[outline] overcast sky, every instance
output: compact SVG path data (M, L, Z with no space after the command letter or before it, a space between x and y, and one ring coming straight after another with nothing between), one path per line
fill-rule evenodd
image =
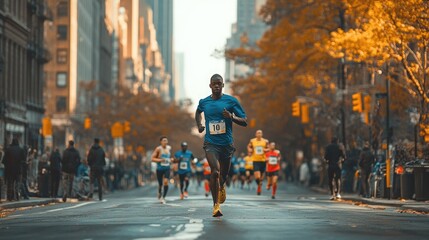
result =
M218 59L212 56L216 49L223 49L227 39L231 34L231 25L236 22L236 16L237 0L180 0L174 2L174 48L175 52L181 52L185 53L184 74L185 89L187 97L191 98L196 108L199 99L209 96L211 92L208 86L210 77L216 72L224 76L225 70L225 62L224 58Z

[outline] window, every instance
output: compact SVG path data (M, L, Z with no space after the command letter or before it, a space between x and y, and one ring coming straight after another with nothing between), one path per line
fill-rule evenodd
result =
M60 96L56 98L56 111L59 112L65 112L67 109L67 98L62 96Z
M67 49L57 49L57 63L59 64L63 64L67 63Z
M60 17L64 17L68 16L68 3L63 1L59 3L58 2L57 11L57 16Z
M63 72L59 72L58 74L57 72L56 83L57 87L63 88L67 86L67 73Z
M57 32L57 39L60 40L67 40L67 26L65 25L58 25Z

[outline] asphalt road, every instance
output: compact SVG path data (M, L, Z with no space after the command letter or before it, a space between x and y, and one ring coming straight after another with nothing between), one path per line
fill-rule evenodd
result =
M268 191L264 191L261 196L257 196L254 190L231 188L227 189L227 201L222 205L223 217L214 219L211 215L212 201L204 196L203 187L197 188L195 182L190 188L190 198L180 201L178 190L171 186L166 204L161 204L156 197L156 185L151 184L141 188L128 191L117 192L106 195L106 200L101 201L69 202L18 210L5 217L0 219L0 239L80 239L84 240L95 239L247 239L403 239L404 237L416 239L429 239L429 216L399 212L394 207L358 206L342 201L329 201L327 196L294 185L282 183L279 187L277 199L272 200Z

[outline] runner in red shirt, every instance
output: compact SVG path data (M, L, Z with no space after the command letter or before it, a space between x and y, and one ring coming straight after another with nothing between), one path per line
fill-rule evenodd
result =
M209 184L211 175L211 169L207 159L203 159L203 165L204 173L203 171L204 177L205 195L207 197L209 196L210 188Z
M277 182L280 168L280 164L281 156L280 151L276 149L276 146L274 142L269 143L269 150L266 154L267 168L266 173L267 171L267 180L268 178L267 190L268 190L272 187L272 199L276 199L275 198L277 187Z

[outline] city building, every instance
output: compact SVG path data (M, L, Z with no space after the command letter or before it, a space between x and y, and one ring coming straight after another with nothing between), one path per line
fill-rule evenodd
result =
M111 88L112 62L112 39L106 19L106 5L104 0L47 0L48 5L53 11L53 20L48 23L45 29L45 42L53 56L53 60L45 65L45 85L44 98L46 111L44 116L51 119L53 130L53 145L63 147L68 140L78 138L76 130L83 127L83 121L87 114L94 111L98 104L97 92Z
M0 3L0 150L5 146L9 144L12 138L16 136L20 139L21 143L39 149L43 147L40 135L41 125L44 111L43 98L43 65L50 60L50 55L43 42L44 22L52 17L50 10L43 0L2 0Z
M153 11L153 22L156 29L156 39L158 43L160 52L162 56L162 60L165 70L164 70L166 74L163 80L168 82L168 86L164 87L163 89L168 92L168 96L163 98L168 101L172 101L176 100L175 94L175 90L177 83L175 80L174 71L174 66L173 33L173 0L141 0L148 3L151 7Z
M242 47L244 41L249 46L254 46L258 40L262 37L267 28L266 24L262 20L259 14L261 7L265 4L266 0L237 0L237 23L234 23L231 27L231 37L227 39L226 45L226 49L230 49ZM230 91L228 82L234 81L238 77L252 72L252 69L243 64L238 64L231 60L226 60L225 77L226 84L225 89L226 93Z

